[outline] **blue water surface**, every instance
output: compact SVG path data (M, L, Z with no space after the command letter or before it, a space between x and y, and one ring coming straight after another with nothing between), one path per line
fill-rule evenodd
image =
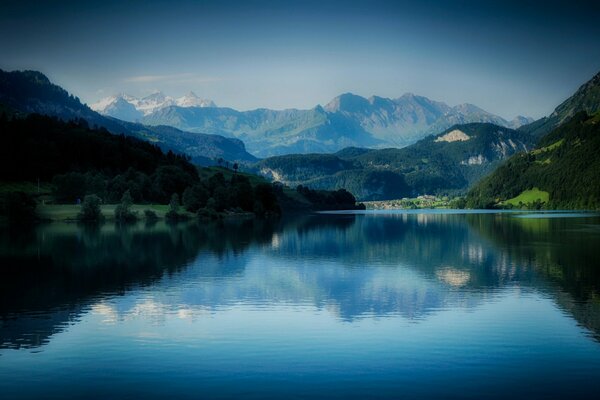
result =
M589 398L597 395L600 372L600 272L599 267L600 217L590 214L523 219L519 213L426 211L389 211L322 214L286 219L207 222L168 225L163 223L88 227L71 224L49 224L30 229L6 229L0 234L1 288L0 329L0 398L8 398L357 398Z

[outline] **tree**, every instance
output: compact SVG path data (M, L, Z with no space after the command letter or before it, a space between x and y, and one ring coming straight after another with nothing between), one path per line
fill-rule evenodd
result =
M234 173L235 174L237 174L239 167L238 163L234 163L232 169L233 167Z
M60 201L66 201L71 202L81 197L85 194L86 186L86 176L77 172L70 172L65 174L55 176L52 181L54 187L53 191L54 197Z
M280 214L281 210L277 202L277 198L274 192L272 185L264 183L261 183L256 186L254 190L255 194L255 200L254 211L257 215L274 214Z
M205 207L209 196L209 192L203 184L198 184L187 188L184 192L182 198L182 203L186 210L191 212L195 212L199 209Z
M173 193L169 205L169 211L165 214L165 218L172 221L176 221L182 218L184 216L180 214L179 215L179 210L180 206L179 197L177 193Z
M78 216L80 220L88 222L97 222L102 220L102 216L100 208L101 200L96 194L86 195L81 206L81 210Z
M131 207L133 203L133 199L131 195L129 190L126 190L121 199L121 203L115 208L115 219L119 221L131 221L136 219L136 215L131 211Z
M169 205L169 210L174 212L178 212L180 206L179 197L177 193L173 193L173 194L171 197Z
M191 174L181 168L174 166L162 166L158 168L153 176L155 196L161 201L167 201L169 198L169 194L178 193L182 193L185 189L198 181L197 177L192 176Z

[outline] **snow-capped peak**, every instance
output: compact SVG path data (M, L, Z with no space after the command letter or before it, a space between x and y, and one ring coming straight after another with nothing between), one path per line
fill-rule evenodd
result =
M207 99L203 99L197 96L194 92L191 91L187 94L177 99L176 100L176 104L181 107L215 107L215 103Z
M145 116L151 114L160 109L175 105L181 107L216 107L215 103L208 99L203 99L198 96L192 91L183 96L178 98L174 98L166 95L160 91L156 91L146 96L140 98L124 94L119 94L107 97L91 105L92 109L104 115L117 116L114 114L122 114L116 110L127 106L129 115L131 114L130 109L124 102L134 107L141 115Z
M119 95L114 95L99 100L99 101L90 105L90 108L95 111L102 113L105 109L111 105L116 102L119 97Z

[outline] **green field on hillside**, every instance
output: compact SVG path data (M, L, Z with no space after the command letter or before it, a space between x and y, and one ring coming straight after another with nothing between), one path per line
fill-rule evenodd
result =
M549 200L549 193L545 191L542 191L535 187L532 189L523 191L522 193L515 197L511 199L507 200L502 203L505 205L511 205L517 207L521 205L533 204L534 202L539 201L542 203L547 203Z

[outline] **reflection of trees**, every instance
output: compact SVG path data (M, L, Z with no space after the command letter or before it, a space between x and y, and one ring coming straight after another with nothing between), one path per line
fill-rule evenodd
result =
M272 229L268 222L250 220L200 224L195 223L172 225L162 223L152 224L85 226L70 224L51 224L23 230L0 231L0 262L3 278L0 282L0 339L3 346L35 346L45 342L49 336L79 315L93 297L99 295L124 293L132 287L151 284L166 274L172 275L180 271L197 258L200 251L206 249L219 256L240 252L252 243L270 241ZM244 267L239 263L228 263L235 269L227 268L218 272L225 275L239 273Z
M503 215L492 219L486 224L474 218L469 218L469 224L485 237L489 239L502 249L505 269L517 263L521 269L529 268L538 277L534 283L537 288L549 292L560 307L569 313L581 324L591 330L600 340L600 270L598 266L598 245L600 245L600 232L598 228L599 218L521 218Z

